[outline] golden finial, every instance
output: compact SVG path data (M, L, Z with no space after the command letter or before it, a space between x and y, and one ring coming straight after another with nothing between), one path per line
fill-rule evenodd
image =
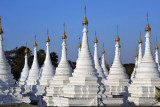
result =
M80 38L79 36L79 41L78 48L82 47L81 46Z
M27 41L26 44L25 55L28 54Z
M50 42L50 39L48 35L48 28L47 31L47 35L46 42Z
M86 15L86 5L85 7L85 14L84 18L82 22L82 24L86 24L87 26L88 22Z
M0 34L3 34L3 31L1 25L1 15L0 17Z
M136 52L135 57L138 57L137 46L136 48Z
M159 48L157 42L157 36L156 39L156 44L155 49L158 50Z
M141 31L140 34L140 38L138 42L139 44L142 43L141 35Z
M115 39L115 41L120 41L120 39L118 33L118 24L117 26L117 35Z
M98 40L96 36L96 30L95 32L95 36L94 43L98 43Z
M105 54L104 46L104 42L103 44L103 47L102 54Z
M145 31L151 31L151 29L148 22L148 11L147 13L147 23L145 29Z
M62 39L67 39L67 37L65 31L65 24L63 24L64 30L62 37Z
M36 38L36 34L35 37L35 41L33 45L35 48L37 45Z

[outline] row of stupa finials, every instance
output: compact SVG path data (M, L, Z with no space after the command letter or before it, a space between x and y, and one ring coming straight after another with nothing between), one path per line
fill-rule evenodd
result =
M125 105L129 106L136 105L145 105L149 106L155 104L155 103L159 104L155 99L155 87L160 85L160 80L158 56L158 46L156 43L156 58L154 59L151 53L150 40L151 33L151 29L148 22L148 14L147 17L147 24L145 30L146 31L145 38L146 38L144 55L142 58L142 41L141 36L139 42L139 55L136 51L135 67L131 77L131 79L129 79L123 66L120 59L120 40L117 28L117 35L115 41L115 55L114 60L109 72L106 67L105 60L105 52L104 47L102 53L102 62L100 66L99 59L97 49L98 41L95 35L94 46L95 47L94 54L94 60L92 57L89 49L88 42L87 31L88 33L88 21L86 15L86 7L84 19L82 23L84 27L83 30L82 45L79 41L78 48L78 57L76 63L76 67L73 73L67 59L67 54L66 43L67 37L64 29L62 37L62 52L60 61L58 66L55 71L50 58L50 40L47 32L46 47L47 45L46 53L46 57L43 66L40 68L38 64L37 53L37 41L34 42L34 57L33 62L31 68L29 68L28 63L27 55L28 51L26 47L25 52L25 63L19 80L16 84L11 73L11 68L7 61L3 49L2 38L3 31L0 23L0 104L11 103L19 103L23 102L28 103L36 103L40 106L113 106L119 106Z

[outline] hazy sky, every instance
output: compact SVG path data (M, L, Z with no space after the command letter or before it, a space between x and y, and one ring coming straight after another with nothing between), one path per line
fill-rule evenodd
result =
M146 25L146 14L148 11L149 17L149 23L152 29L151 36L151 42L152 52L154 56L154 51L156 36L158 37L158 45L160 45L160 1L158 0L119 0L29 0L0 0L0 15L2 18L2 27L4 31L4 49L8 50L25 45L26 40L30 49L33 50L34 35L36 34L37 36L38 49L46 49L46 45L45 41L47 28L49 29L49 35L51 40L50 47L51 51L55 51L60 58L61 54L61 45L62 41L61 37L63 32L63 23L67 24L66 25L67 43L68 59L76 62L78 50L77 48L78 44L78 38L82 36L82 31L83 27L82 25L82 21L84 17L84 4L87 8L87 17L89 22L88 29L89 30L88 34L90 50L93 56L94 50L94 32L96 31L99 42L98 44L99 56L101 56L102 47L103 41L105 45L106 55L106 60L108 64L112 63L114 57L115 45L115 39L117 31L117 23L119 26L119 34L121 41L121 57L122 63L134 63L136 46L138 46L139 34L140 30L142 32L143 46L143 53L144 51L144 42L145 38L144 36L145 32L144 29Z

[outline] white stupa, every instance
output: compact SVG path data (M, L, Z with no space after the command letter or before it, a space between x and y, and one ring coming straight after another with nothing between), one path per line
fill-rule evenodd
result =
M50 84L46 91L47 93L45 97L44 95L44 99L47 104L47 106L53 106L53 101L55 96L56 97L63 96L63 92L62 88L68 83L69 83L69 77L73 76L72 75L72 68L71 68L67 59L67 52L66 43L67 37L65 31L65 24L64 26L64 31L62 37L63 42L62 43L62 50L61 59L57 68L56 67L56 72L53 78L50 82Z
M0 91L3 91L10 87L11 87L15 85L15 80L13 79L13 75L11 73L11 68L5 56L3 46L3 31L1 25L1 16L0 19L0 84L1 88L0 86Z
M136 72L138 65L138 57L137 48L136 48L135 61L135 66L133 71L131 75L131 81L134 77L135 79L136 73Z
M27 56L28 52L27 43L26 43L25 56L25 61L24 66L22 70L20 78L18 84L18 85L22 86L20 85L25 85L25 83L29 73L28 59L28 54Z
M39 78L40 70L37 57L37 48L36 35L35 36L35 41L33 45L34 47L34 57L33 62L31 68L29 72L29 74L27 78L25 86L25 90L24 94L28 94L30 96L36 96L34 95L35 93L34 91L35 89L34 90L31 88L35 87L36 83L37 85L37 81ZM36 98L32 98L30 99L34 99Z
M160 86L160 78L158 68L156 62L155 62L151 52L150 40L151 32L150 34L151 29L148 23L148 13L147 15L147 24L145 29L146 33L145 35L146 39L145 46L145 52L141 62L138 66L136 76L137 77L132 80L132 83L128 89L131 95L132 96L128 97L128 100L136 105L145 105L149 106L155 103L156 103L155 96L155 86Z
M104 72L105 78L106 80L109 73L107 68L106 67L105 55L104 44L103 42L103 44L102 57L102 61L101 66Z
M36 35L35 37L35 41L33 45L34 47L34 57L32 65L30 70L29 73L28 77L26 81L26 85L36 85L37 83L37 79L39 78L39 74L40 70L37 57L37 48Z
M36 95L40 95L45 94L45 89L49 84L49 82L53 77L55 73L55 70L51 61L50 54L50 49L49 48L50 44L50 40L48 34L48 30L47 28L47 32L46 45L47 49L46 50L46 57L43 65L41 71L42 69L41 74L39 80L38 80L36 89L37 89Z
M119 51L119 43L120 39L118 33L118 24L117 27L117 36L115 40L116 40L115 51L115 55L113 63L110 69L109 75L108 76L106 81L105 79L106 90L112 93L112 95L125 95L126 97L127 93L127 86L129 85L129 81L128 76L126 73L125 69L122 64L120 60Z
M139 48L139 53L138 55L136 51L135 58L135 66L131 76L131 80L132 79L136 77L136 74L137 70L136 70L142 59L142 42L143 44L141 37L141 31L140 33L140 37L138 42ZM137 47L136 50L137 52ZM137 59L137 57L138 57L138 58Z
M76 63L76 67L74 71L75 72L71 74L74 76L69 78L69 82L67 85L63 86L63 95L61 96L54 97L52 101L53 101L53 104L48 106L94 106L108 104L120 105L124 102L122 102L122 99L116 98L118 99L110 98L104 98L107 96L100 95L98 94L100 90L102 93L105 89L101 90L99 88L98 78L97 78L95 69L92 57L89 50L88 43L88 36L87 38L88 26L87 28L88 23L87 18L85 13L85 16L83 22L82 22L84 26L83 32L82 43L81 51L78 58ZM102 99L103 97L103 100Z
M97 75L100 79L100 80L102 83L104 78L105 80L105 74L104 76L103 69L101 67L99 62L98 51L97 46L98 48L98 40L96 36L96 31L95 33L94 46L95 47L94 50L94 62L97 73Z
M138 59L138 63L139 65L142 59L142 42L143 44L141 37L141 31L140 33L140 38L138 42L139 46L139 50Z
M158 53L159 48L157 43L157 39L156 41L155 52L155 61L157 64L159 72L160 72L159 57L159 51Z
M30 101L28 97L22 97L24 96L20 94L21 90L20 87L16 86L15 81L13 78L13 75L11 73L11 68L5 56L3 48L3 42L2 44L3 39L2 34L3 36L3 31L1 25L1 16L0 18L0 104L15 103L20 103L24 102L26 103L30 103Z

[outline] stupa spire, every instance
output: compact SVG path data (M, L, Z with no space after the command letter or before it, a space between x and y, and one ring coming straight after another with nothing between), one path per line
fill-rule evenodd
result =
M138 65L138 56L137 47L136 47L135 60L135 66L131 76L131 80L132 79L136 77L136 72Z
M117 36L115 40L116 40L115 43L116 41L115 46L115 55L114 60L109 72L109 76L108 74L107 79L105 82L105 85L110 87L109 92L113 93L111 94L114 95L118 95L120 94L126 96L127 91L126 88L129 84L128 75L127 76L126 71L121 62L119 54L119 43L118 43L120 40L117 32ZM116 90L114 89L119 89L117 88L121 87L121 90ZM115 88L112 88L113 87Z
M105 54L104 44L103 42L103 47L102 54Z
M118 42L120 42L118 40L116 41L116 45L115 45L115 57L114 58L114 60L110 70L110 73L108 77L108 80L109 78L114 78L112 76L116 76L114 73L115 72L114 69L112 70L112 68L116 67L117 68L118 66L119 70L118 71L116 71L117 73L116 73L118 75L119 74L121 74L118 78L120 78L120 79L128 79L128 76L126 75L126 71L123 69L123 66L120 60L120 57L119 57L119 43ZM120 71L118 72L118 71ZM112 73L113 73L113 74ZM114 75L113 75L114 74ZM116 78L116 77L115 78Z
M25 54L25 60L24 67L23 67L19 81L19 85L24 85L29 73L28 59L28 54L27 41L26 43L26 48L24 52Z
M40 68L39 67L37 55L37 48L36 35L35 36L35 40L33 45L34 47L34 57L32 65L30 70L29 73L26 83L28 85L35 85L37 82L38 77L39 79Z
M0 19L0 75L1 81L2 81L4 82L0 82L1 88L2 86L1 90L3 90L4 87L4 89L14 85L15 84L15 80L13 79L13 75L11 73L11 68L8 62L4 53L3 44L3 39L2 34L3 36L3 31L1 25L1 16Z
M55 76L61 76L59 75L64 76L70 77L72 72L72 71L67 59L67 50L66 46L68 46L66 44L67 36L64 38L62 38L62 50L61 57L58 67L56 68L56 72Z
M66 39L67 37L65 31L65 24L63 24L64 30L62 37L62 39Z
M140 33L140 37L138 43L141 44L142 42L141 35L141 31Z
M46 45L46 57L44 62L43 67L41 74L40 80L39 81L39 85L46 85L46 87L49 83L49 79L50 81L55 73L54 66L53 68L52 62L50 56L50 40L48 34L48 30L47 28L47 32Z
M98 77L105 78L103 71L103 70L100 65L99 62L98 51L97 46L98 48L98 40L96 36L96 31L95 33L94 46L95 47L94 52L94 61L95 67L97 71L98 75Z
M138 59L138 63L139 65L142 59L142 42L143 44L141 37L141 31L140 34L140 38L138 42L139 50Z
M104 72L104 73L106 79L108 75L108 69L106 67L105 55L104 42L103 44L102 57L102 61L101 66Z
M86 6L84 7L85 11L85 15L83 20L82 23L83 24L88 25L88 21L86 15Z
M67 52L66 43L67 37L63 38L62 39L62 50L61 57L58 67L56 69L55 74L51 81L50 80L50 84L46 91L47 91L47 93L44 99L48 101L48 96L50 100L51 99L50 97L51 95L55 96L59 96L63 95L63 91L62 89L68 82L69 84L69 77L73 76L72 75L72 70L68 61L67 56Z
M35 34L34 38L35 36L35 40L33 46L36 47L37 47L36 36Z
M47 33L46 42L50 42L50 39L48 35L48 30L47 28Z
M98 43L98 40L96 36L96 30L95 32L95 36L94 43Z
M1 66L0 67L0 74L4 74L11 73L11 68L5 56L3 46L3 38L2 34L3 36L3 31L1 27L1 16L0 19L0 65L3 65Z
M76 67L75 71L74 69L73 77L77 75L84 77L88 76L87 75L91 76L95 76L95 72L96 73L94 68L94 64L92 58L92 56L91 56L88 44L88 39L87 35L88 29L87 30L88 21L86 21L88 20L84 21L86 18L84 18L83 23L83 27L84 26L82 33L83 31L82 44L81 51L77 60ZM86 12L86 8L85 6L85 10ZM85 72L87 71L88 73ZM86 17L86 15L84 16ZM79 73L80 72L82 73Z
M157 44L157 37L156 40L156 44L155 49L158 50L159 48Z
M115 41L120 41L120 39L118 33L118 23L117 25L117 35L115 39Z
M148 22L148 11L147 13L147 23L145 29L145 31L151 31L151 29Z

